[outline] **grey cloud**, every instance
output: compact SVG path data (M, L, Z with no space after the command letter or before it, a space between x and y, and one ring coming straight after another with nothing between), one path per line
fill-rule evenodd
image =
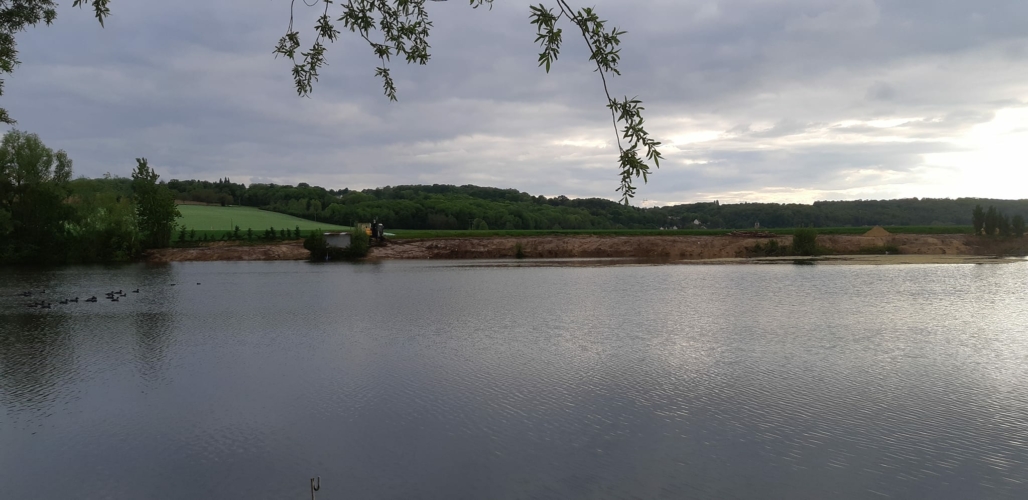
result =
M387 103L372 72L377 62L363 42L348 32L328 50L329 63L311 99L296 98L286 61L273 59L269 50L287 26L288 2L180 1L118 4L106 29L100 30L88 14L63 7L56 26L28 31L19 39L24 63L9 80L3 101L24 128L69 151L79 174L128 173L135 156L148 156L164 177L249 178L356 188L423 182L492 184L536 193L614 197L617 182L614 137L601 86L581 42L565 27L565 49L549 75L536 65L534 35L524 2L499 1L492 11L469 9L463 2L429 3L435 23L432 61L424 67L392 63L401 102ZM622 51L624 76L609 81L613 95L640 96L646 104L651 133L661 140L702 130L713 138L667 148L667 160L638 197L686 201L701 193L781 188L832 190L854 184L852 171L891 172L894 180L917 170L926 154L955 150L949 140L992 118L1000 108L1024 106L1028 91L1022 63L1028 51L1023 19L1028 18L1028 3L999 0L972 2L838 0L596 2L598 11L629 32ZM300 7L296 21L308 36L317 12ZM886 128L864 122L899 118L907 122ZM862 173L860 185L887 181Z
M885 101L893 101L896 97L897 91L893 86L885 82L878 81L871 85L868 89L866 95L868 100Z

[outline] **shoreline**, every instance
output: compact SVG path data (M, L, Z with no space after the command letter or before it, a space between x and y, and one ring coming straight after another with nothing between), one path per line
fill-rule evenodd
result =
M1000 257L1005 253L1024 254L1026 242L1003 246L966 235L922 235L897 234L885 236L832 235L818 236L818 244L831 254L814 257L748 257L750 248L776 240L781 245L791 244L791 236L761 237L737 236L619 236L588 235L513 237L482 237L388 240L385 245L372 247L366 260L486 260L509 259L513 262L518 251L527 259L598 259L632 261L643 263L724 264L753 264L812 263L836 265L859 264L996 263L1020 261ZM220 242L208 246L152 250L146 253L146 262L307 260L309 254L299 240L258 245L242 245ZM898 249L900 254L884 255L879 252L886 247Z

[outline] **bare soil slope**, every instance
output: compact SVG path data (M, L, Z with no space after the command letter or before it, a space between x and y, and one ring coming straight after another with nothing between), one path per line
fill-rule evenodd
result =
M541 237L506 237L393 240L372 248L369 254L369 259L493 259L514 257L518 244L526 258L630 258L654 260L698 260L739 258L747 256L746 249L759 243L765 245L773 239L784 245L791 244L791 236L768 237L728 236L545 236ZM907 255L981 255L1014 254L1010 251L994 249L969 235L919 235L893 234L880 237L852 235L823 235L818 237L818 244L837 254L858 254L863 250L891 245ZM206 247L161 249L147 252L147 260L154 262L197 261L296 260L308 259L309 254L298 241L261 245L241 245L229 242L219 242Z
M150 250L146 254L146 259L151 262L204 261L258 261L281 260L304 260L309 258L309 252L303 247L301 242L285 242L276 244L256 245L242 245L220 242L205 247L183 248L171 248Z
M526 258L633 258L679 260L737 258L746 256L746 249L759 243L765 244L773 238L781 244L791 244L791 236L764 238L721 236L648 236L642 237L620 236L549 236L518 238L514 237L399 240L389 242L385 247L373 247L368 257L378 259L443 259L504 258L513 257L519 243ZM851 235L831 235L818 237L818 243L838 253L859 253L861 249L891 245L897 246L903 254L974 254L973 249L965 243L966 235L891 235L887 237L870 237Z

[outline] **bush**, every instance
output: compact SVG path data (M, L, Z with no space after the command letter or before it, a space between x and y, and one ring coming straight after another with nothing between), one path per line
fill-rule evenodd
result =
M818 234L816 230L811 228L801 228L795 230L793 238L792 251L793 255L810 256L818 254L816 239Z
M326 260L329 253L329 249L327 241L323 234L318 231L311 231L309 235L304 241L303 245L310 253L310 260L313 262L322 262Z
M338 257L347 260L356 260L366 256L370 247L370 237L363 229L355 228L351 233L350 245L342 249L338 252Z

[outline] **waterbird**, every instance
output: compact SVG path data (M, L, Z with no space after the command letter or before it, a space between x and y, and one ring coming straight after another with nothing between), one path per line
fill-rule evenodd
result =
M78 297L74 297L76 298L70 300L70 302L78 303L79 302L79 298Z
M131 293L139 293L139 289L138 288Z
M59 301L59 304L64 305L68 304L68 300L67 299Z
M199 282L197 282L196 285L201 285L201 283Z
M119 298L115 297L113 297L110 299L113 303L113 301L119 301Z

